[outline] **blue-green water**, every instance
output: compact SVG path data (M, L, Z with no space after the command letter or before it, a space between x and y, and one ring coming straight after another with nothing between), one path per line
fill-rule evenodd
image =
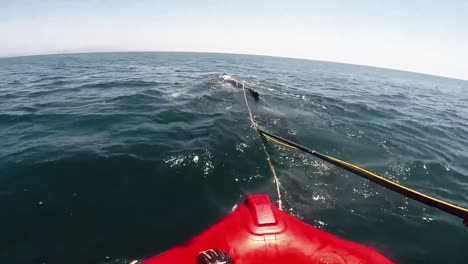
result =
M365 167L396 181L468 208L468 82L405 72L360 66L291 59L236 55L177 53L109 53L5 58L0 60L0 263L129 263L164 250L198 233L224 216L247 194L268 193L276 200L276 193L258 135L251 127L242 91L219 83L219 74L226 73L237 75L261 93L261 100L257 103L248 97L256 119L270 130L298 141L321 152L341 158ZM468 232L459 219L407 199L311 157L269 144L269 149L276 163L287 210L307 222L339 236L372 246L399 263L464 263L468 257Z

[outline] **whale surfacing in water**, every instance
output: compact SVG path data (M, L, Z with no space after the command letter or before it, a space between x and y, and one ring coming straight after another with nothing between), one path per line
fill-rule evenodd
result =
M222 74L222 82L224 83L228 83L237 88L243 88L244 82L236 79L229 75L224 74L223 76Z
M237 79L229 75L225 74L223 74L222 77L222 83L226 83L231 85L236 88L240 88L243 89L243 88L247 89L257 102L259 99L259 93L251 88L245 86L245 82Z
M243 90L244 88L249 91L249 92L255 100L258 103L250 105L252 111L255 112L255 116L256 122L267 128L274 127L277 132L277 134L285 138L293 141L298 142L297 138L294 136L293 132L294 130L289 128L291 127L286 115L271 108L267 102L263 100L259 102L259 93L252 88L247 86L249 85L240 78L226 74L222 74L217 76L218 82L229 87Z

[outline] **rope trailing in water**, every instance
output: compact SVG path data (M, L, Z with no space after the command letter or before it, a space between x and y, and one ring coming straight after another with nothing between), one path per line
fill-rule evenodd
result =
M269 154L263 141L262 142L262 147L266 156L269 166L271 172L273 176L274 181L276 188L278 199L278 207L281 211L282 209L282 198L280 189L280 185L281 185L278 178L272 161ZM244 93L244 97L249 114L252 127L256 129L260 136L262 136L262 133L257 129L259 128L254 119L247 99L245 86L243 82L242 84L243 92Z
M463 219L464 226L468 226L468 209L458 206L412 189L387 179L374 173L355 165L321 153L281 137L271 133L258 126L256 126L257 131L262 134L268 139L278 144L291 148L297 149L310 154L318 158L355 174L386 188L401 194L409 198L420 202L429 206L437 208L445 212Z

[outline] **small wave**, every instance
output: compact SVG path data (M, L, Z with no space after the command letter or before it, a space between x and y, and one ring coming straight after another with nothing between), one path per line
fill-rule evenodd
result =
M125 80L123 81L117 81L99 82L83 84L79 86L75 87L76 88L82 89L93 88L101 89L114 88L129 88L150 87L157 87L161 85L166 85L171 83L167 83L155 81L133 80Z
M47 85L57 85L65 82L62 80L66 80L69 78L66 76L55 75L43 74L39 74L37 80L36 80L30 83L36 84L37 83L50 82L52 83L47 83Z
M181 154L169 157L163 161L171 167L185 167L190 164L194 164L196 166L201 166L203 169L203 174L207 177L214 168L212 161L212 155L207 149L201 154L194 153L186 154Z
M125 94L116 96L106 100L107 102L122 103L128 105L142 104L159 102L161 101L159 97L153 93L154 94L133 93L135 94Z

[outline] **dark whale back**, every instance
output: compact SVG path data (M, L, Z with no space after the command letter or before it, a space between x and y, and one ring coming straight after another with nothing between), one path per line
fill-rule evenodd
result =
M286 115L271 108L267 102L263 100L259 102L259 93L250 87L247 86L246 83L239 78L225 74L221 75L222 83L226 83L229 84L235 88L244 88L249 91L249 94L255 99L257 103L251 104L250 106L253 113L256 117L256 121L259 122L259 125L264 126L268 129L274 131L279 135L287 139L297 142L297 138L294 136L293 131L289 122Z

